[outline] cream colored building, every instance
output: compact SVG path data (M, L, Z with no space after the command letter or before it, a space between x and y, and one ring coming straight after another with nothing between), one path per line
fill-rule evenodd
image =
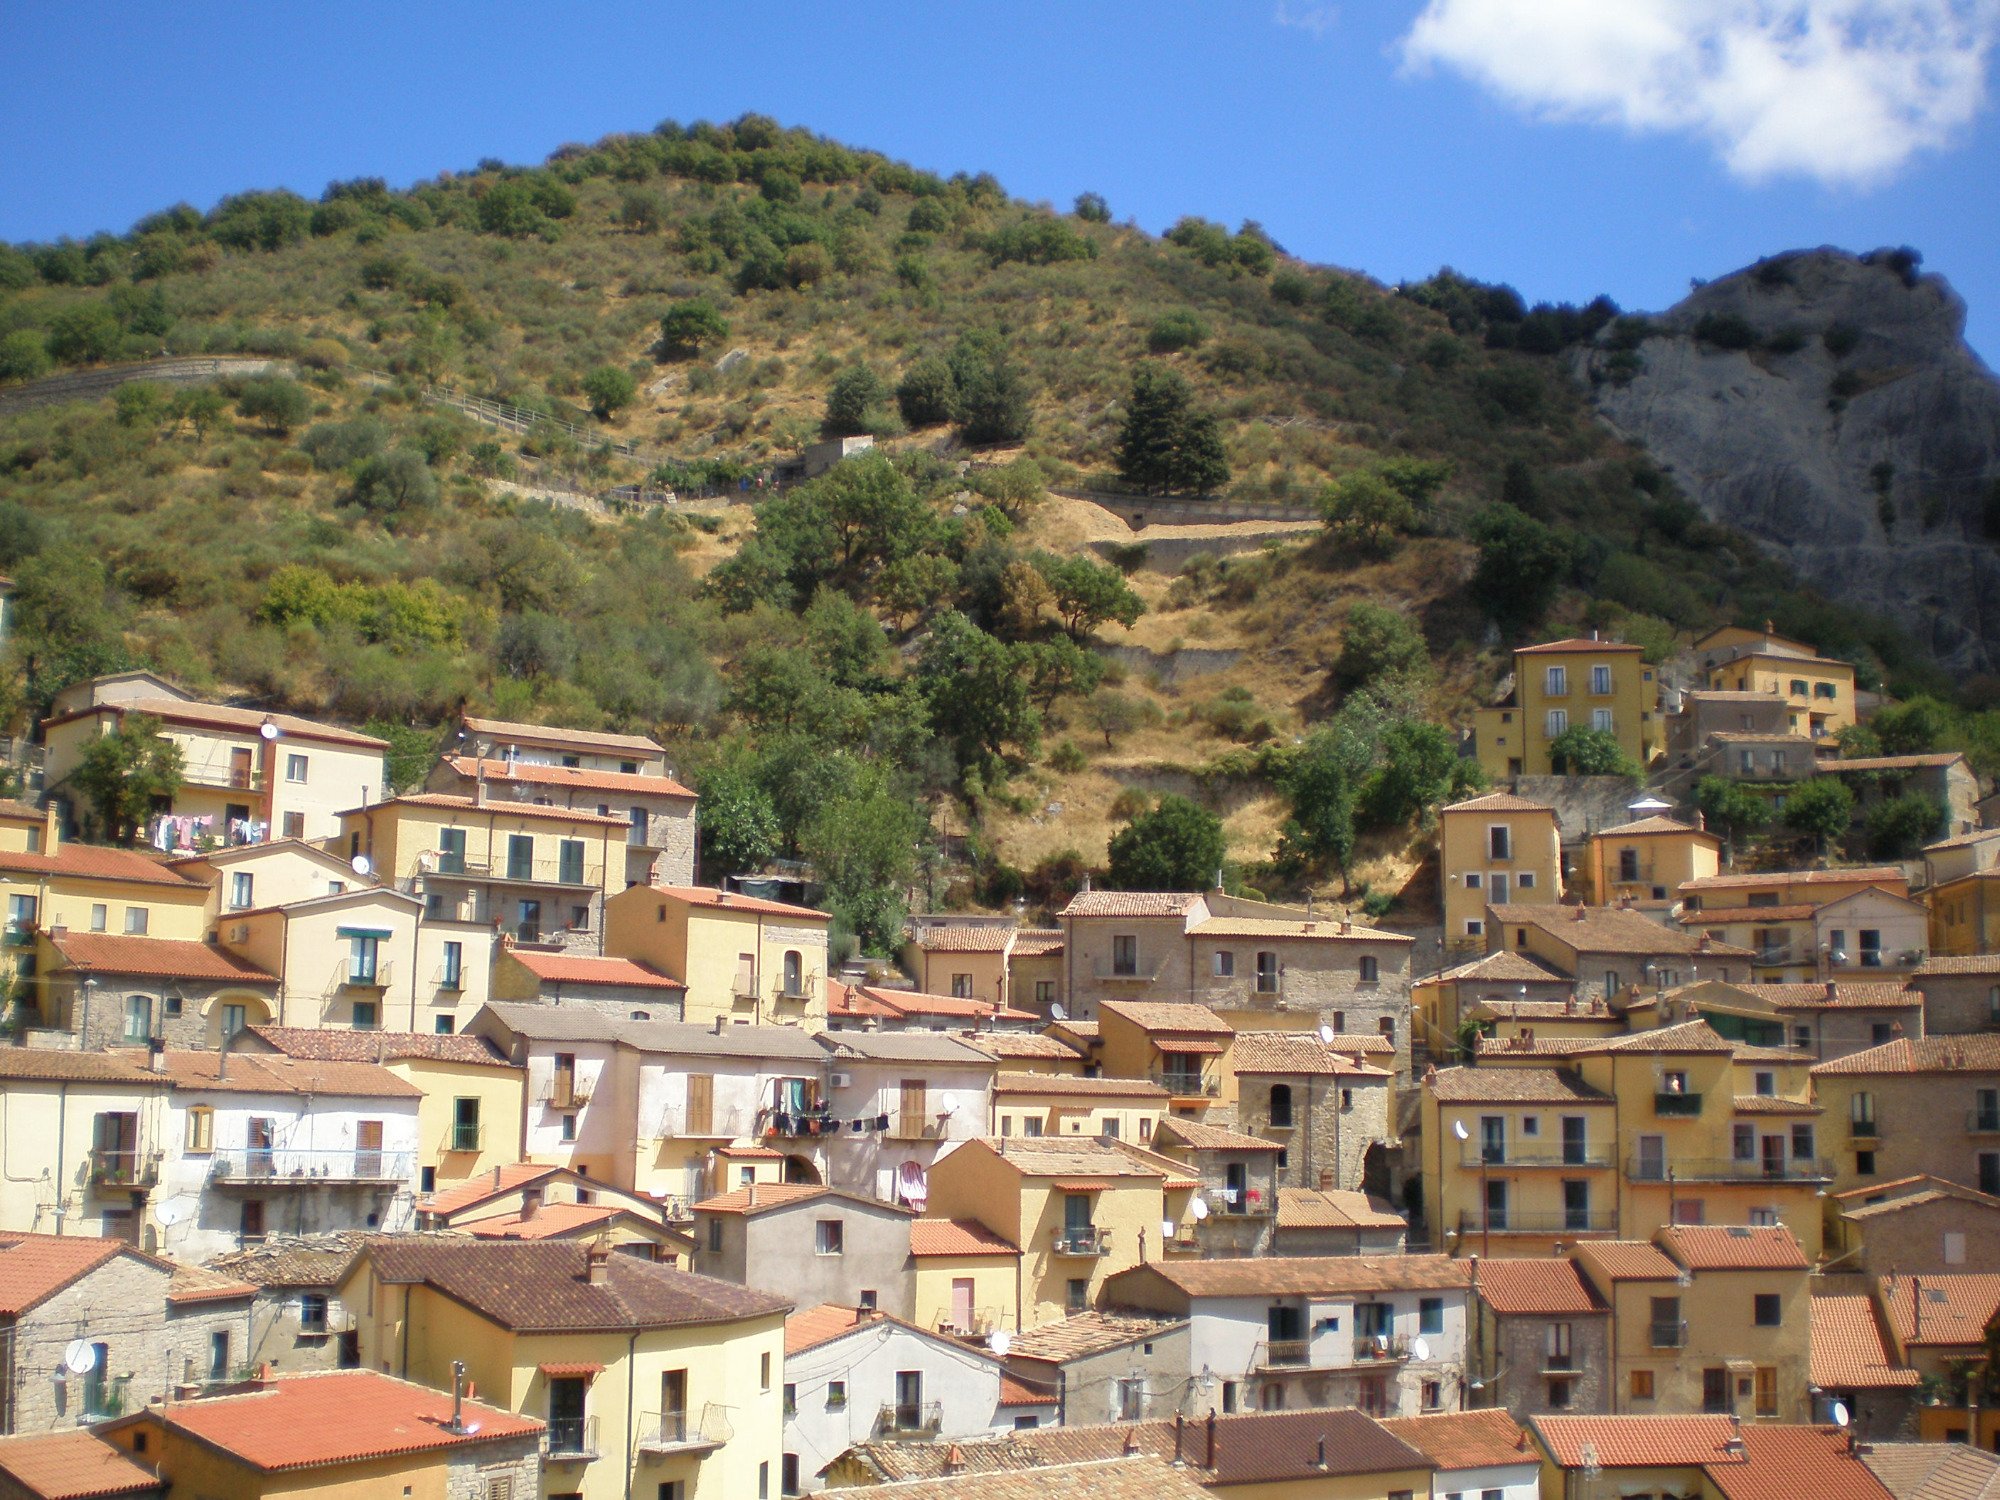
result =
M493 801L515 800L625 818L623 871L615 881L607 880L607 892L637 884L692 884L696 857L695 793L666 774L663 767L652 761L639 762L645 769L633 772L554 765L519 759L481 759L449 755L440 761L425 785L434 792L477 797L482 782Z
M1440 811L1440 871L1444 894L1444 927L1447 952L1485 950L1485 917L1488 904L1556 903L1562 896L1562 865L1559 834L1554 808L1497 791L1448 806Z
M698 1025L720 1020L824 1026L827 1016L827 934L830 915L813 909L706 887L638 886L616 895L606 905L606 954L644 962L686 984L683 1018Z
M1725 627L1696 642L1695 649L1704 664L1708 689L1783 697L1787 705L1787 726L1791 732L1820 741L1857 722L1854 667L1850 663L1821 657L1811 645L1777 635L1768 629L1760 632L1740 627Z
M40 1048L0 1047L0 1162L0 1230L46 1234L93 1235L122 1240L149 1251L158 1247L147 1212L147 1198L167 1149L168 1077L149 1070L129 1052L82 1052Z

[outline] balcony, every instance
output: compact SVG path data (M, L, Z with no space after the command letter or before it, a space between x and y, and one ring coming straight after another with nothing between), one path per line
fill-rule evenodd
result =
M93 1186L115 1188L150 1189L158 1185L162 1153L94 1147L90 1154L90 1180Z
M1109 1254L1111 1247L1111 1231L1107 1228L1095 1226L1072 1227L1058 1226L1052 1229L1052 1252L1058 1256L1081 1257L1101 1257Z
M884 1404L879 1409L875 1425L875 1434L879 1437L934 1437L942 1430L942 1410L940 1402L922 1402L913 1404L901 1403Z
M819 975L815 972L790 980L780 979L772 998L777 1002L799 1004L809 1002L818 991Z
M1164 1087L1171 1096L1178 1098L1216 1098L1222 1089L1219 1076L1180 1070L1160 1070L1148 1074L1150 1081Z
M1668 1162L1642 1161L1635 1155L1628 1160L1627 1171L1631 1180L1642 1182L1739 1182L1772 1181L1815 1182L1830 1180L1834 1176L1833 1165L1828 1159L1787 1157L1781 1160L1710 1158L1677 1158Z
M1114 963L1108 965L1101 963L1093 964L1093 977L1098 983L1114 985L1141 985L1154 983L1164 970L1165 964L1163 960L1148 967L1142 964L1127 967Z
M1702 1097L1701 1093L1661 1091L1656 1091L1654 1101L1655 1115L1659 1117L1696 1117L1701 1113Z
M1866 1120L1849 1120L1849 1137L1856 1141L1871 1145L1881 1138L1881 1131L1878 1121L1871 1119Z
M1265 1367L1301 1367L1310 1365L1310 1344L1307 1339L1291 1340L1268 1340L1264 1347L1264 1357L1259 1363Z
M773 1111L764 1125L764 1135L768 1137L799 1138L836 1135L840 1132L841 1122L832 1118L823 1106L816 1106L809 1112ZM915 1137L898 1136L902 1139L911 1139Z
M757 976L754 971L739 971L732 982L732 997L739 1001L755 1002L761 998Z
M1404 1335L1357 1335L1353 1343L1354 1359L1360 1363L1398 1361L1409 1358L1409 1340Z
M406 1151L230 1148L217 1150L212 1154L208 1181L211 1187L255 1190L279 1184L306 1185L396 1184L405 1182L415 1175L415 1153Z
M1798 956L1794 948L1789 944L1763 947L1758 950L1752 964L1759 966L1784 966L1809 961L1803 957Z
M1616 1164L1611 1151L1601 1145L1562 1144L1550 1146L1511 1144L1499 1148L1498 1154L1491 1154L1485 1146L1468 1143L1461 1149L1461 1166L1470 1169L1482 1167L1573 1168L1608 1168Z
M1687 1341L1688 1323L1684 1320L1674 1321L1655 1321L1650 1324L1650 1347L1657 1349L1675 1349L1684 1347Z
M1509 1210L1503 1213L1483 1214L1476 1210L1461 1211L1458 1217L1458 1227L1461 1239L1469 1235L1508 1233L1563 1236L1614 1233L1617 1227L1615 1215L1607 1211L1579 1211L1563 1209L1550 1211L1532 1211Z
M18 924L8 923L0 934L0 945L10 948L29 947L33 946L37 937L37 929L32 923Z
M446 878L500 884L556 887L573 890L597 887L602 885L602 864L565 865L560 859L509 860L498 863L475 861L456 855L443 854L437 857L433 874Z
M600 1457L597 1435L597 1418L592 1416L550 1418L546 1429L544 1454L547 1462L560 1464L588 1462Z
M938 1122L920 1115L900 1113L892 1117L888 1138L901 1141L935 1140L940 1138L940 1126Z
M182 770L180 779L184 785L253 792L262 792L266 783L261 770L231 767L189 766Z
M1276 1210L1276 1191L1248 1187L1240 1188L1209 1188L1205 1196L1215 1216L1227 1218L1270 1217Z
M1966 1113L1966 1133L1971 1134L2000 1134L2000 1112L1976 1109Z
M734 1436L725 1407L709 1402L697 1416L686 1411L650 1412L642 1414L637 1444L641 1456L664 1456L705 1453L721 1447Z
M552 1109L563 1110L578 1108L588 1103L593 1096L594 1080L588 1079L568 1078L558 1075L545 1088L539 1096L539 1102Z
M477 1153L483 1149L484 1137L484 1123L456 1123L447 1131L442 1151L449 1153Z
M337 972L339 988L349 991L360 991L378 994L391 987L393 972L393 962L381 962L358 968L344 963Z

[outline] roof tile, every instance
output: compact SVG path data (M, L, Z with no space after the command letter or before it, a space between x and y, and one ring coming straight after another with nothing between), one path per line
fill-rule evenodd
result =
M50 934L51 943L63 960L62 968L79 972L212 981L259 986L276 986L278 977L226 950L197 941L108 934L68 932L59 937Z
M1810 1299L1810 1383L1829 1391L1853 1391L1917 1386L1920 1378L1916 1370L1897 1364L1879 1325L1873 1300L1865 1294L1814 1296Z
M1479 1296L1497 1316L1520 1316L1591 1315L1609 1311L1570 1259L1559 1258L1485 1259L1479 1263L1475 1284Z
M11 1479L23 1494L39 1500L90 1500L119 1495L164 1493L161 1480L152 1471L128 1457L123 1450L86 1430L73 1429L0 1438L0 1478Z

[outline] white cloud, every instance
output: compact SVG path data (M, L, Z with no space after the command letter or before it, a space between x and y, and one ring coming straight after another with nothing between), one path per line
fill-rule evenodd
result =
M1339 14L1336 6L1324 3L1312 3L1308 0L1277 0L1273 20L1280 26L1305 31L1316 41L1322 40L1337 23Z
M1888 177L1918 151L1944 144L1974 117L1983 103L1988 58L2000 36L2000 0L1430 0L1402 42L1403 61L1414 70L1437 64L1454 69L1522 110L1545 118L1620 125L1633 131L1692 133L1713 143L1732 173L1750 180L1800 174L1831 183L1864 183Z

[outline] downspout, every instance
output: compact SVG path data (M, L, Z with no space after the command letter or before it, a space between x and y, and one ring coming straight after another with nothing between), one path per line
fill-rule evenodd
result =
M55 1194L54 1218L56 1236L62 1236L67 1212L67 1196L64 1184L63 1166L66 1134L68 1082L59 1083L58 1106L58 1122L53 1183Z
M625 1500L633 1500L634 1448L636 1444L636 1348L638 1333L636 1327L629 1337L627 1362L628 1386L627 1439L624 1457L625 1482L624 1487Z
M401 1336L401 1367L398 1375L404 1379L408 1379L408 1359L410 1335L410 1315L412 1283L406 1283L403 1304L403 1312Z

